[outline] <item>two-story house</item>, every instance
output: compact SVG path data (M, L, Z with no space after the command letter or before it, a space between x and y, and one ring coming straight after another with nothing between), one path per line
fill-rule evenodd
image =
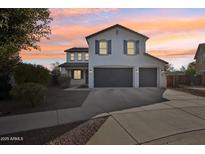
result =
M63 52L66 52L66 62L60 65L61 70L61 74L67 76L69 76L71 79L71 85L77 86L79 85L88 84L88 61L89 59L88 48L77 47L73 47L73 48L68 49Z
M203 44L199 44L199 45L196 52L194 59L196 60L196 70L197 74L202 76L202 85L205 85L205 43L201 43Z
M202 44L199 44L199 45L196 52L194 59L196 60L196 68L197 74L203 75L201 74L205 73L205 43Z
M86 40L88 44L88 48L73 48L66 50L67 54L67 62L59 66L65 70L72 79L72 84L77 82L73 81L75 80L81 83L86 83L86 79L88 79L89 88L102 87L162 87L166 87L166 77L164 69L167 62L146 53L146 42L148 39L148 37L125 27L117 24L97 32L86 37ZM89 61L84 60L79 62L79 58L78 54L84 54L88 53Z

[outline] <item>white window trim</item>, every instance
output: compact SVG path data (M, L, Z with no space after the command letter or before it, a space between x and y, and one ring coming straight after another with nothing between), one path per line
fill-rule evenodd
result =
M136 48L135 41L133 40L128 40L127 42L127 55L137 55L136 54L135 51L136 53ZM133 47L134 51L132 54L130 54L128 51L129 49L133 49L132 48L128 48L128 43L130 42L134 43L134 49Z
M106 40L99 40L99 55L108 55L108 41ZM102 49L106 49L106 53L102 53L101 50L100 43L102 43L102 42L106 43L106 48L102 48Z

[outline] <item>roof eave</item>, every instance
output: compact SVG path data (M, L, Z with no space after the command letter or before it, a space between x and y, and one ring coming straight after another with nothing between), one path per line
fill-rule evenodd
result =
M200 47L200 43L195 54L194 58L195 60L198 53Z
M157 57L151 55L147 53L143 53L146 55L157 60L166 64L170 64L168 62Z

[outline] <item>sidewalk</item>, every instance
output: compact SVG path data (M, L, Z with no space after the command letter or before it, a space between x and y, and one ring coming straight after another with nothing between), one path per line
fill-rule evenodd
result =
M134 108L117 112L111 112L111 117L107 120L90 140L87 144L152 144L205 144L205 97L195 96L190 94L172 90L166 90L163 96L171 101L165 102L147 106Z

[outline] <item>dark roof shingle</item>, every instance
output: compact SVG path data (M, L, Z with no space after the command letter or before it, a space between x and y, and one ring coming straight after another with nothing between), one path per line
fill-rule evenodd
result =
M65 52L88 52L88 48L86 47L74 47L72 48L70 48L63 51Z
M61 67L88 67L88 63L74 63L76 62L70 63L66 62L58 66Z

